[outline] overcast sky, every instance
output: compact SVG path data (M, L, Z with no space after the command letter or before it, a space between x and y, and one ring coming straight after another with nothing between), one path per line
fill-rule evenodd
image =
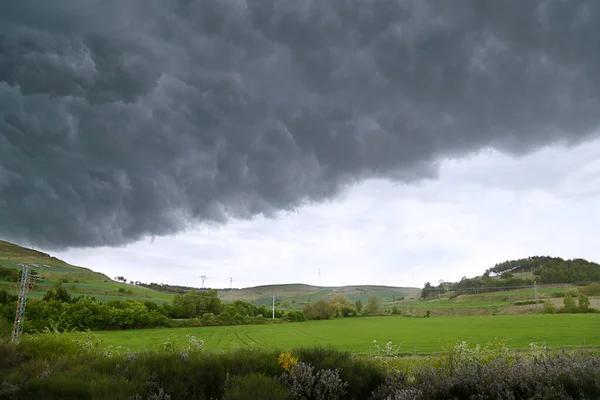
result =
M600 2L594 0L573 2L558 0L453 1L437 0L174 0L22 0L0 3L0 237L57 254L74 263L133 279L192 284L204 273L212 286L226 286L231 275L237 287L270 282L302 282L322 284L377 283L421 286L425 280L454 279L480 272L501 260L541 253L595 259L592 228L597 225L597 141L600 136Z

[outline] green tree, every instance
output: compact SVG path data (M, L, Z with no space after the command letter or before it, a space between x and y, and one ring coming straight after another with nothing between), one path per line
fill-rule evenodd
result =
M427 299L432 296L433 292L432 289L433 289L430 283L431 282L426 282L421 292L421 298L423 299Z
M175 295L173 301L173 309L172 313L177 317L182 318L189 318L200 317L205 313L219 314L221 310L221 302L217 295L217 290L204 290L200 291L196 290L192 290L182 295Z
M590 301L588 297L582 294L580 294L578 300L579 307L578 308L579 312L585 313L589 311L590 307Z
M355 303L355 307L358 313L360 313L362 310L363 305L361 300L357 300Z
M332 310L333 317L346 317L356 313L356 311L352 304L348 299L348 298L340 294L336 294L330 302L331 312Z
M564 311L568 313L573 313L577 312L577 308L575 300L571 295L568 295L564 297Z
M367 312L372 315L377 314L379 311L379 301L377 297L375 296L370 296L368 299L367 308Z
M43 296L42 300L47 301L54 300L64 302L71 302L71 296L68 292L62 285L58 284L55 289L51 289L47 291L45 295Z

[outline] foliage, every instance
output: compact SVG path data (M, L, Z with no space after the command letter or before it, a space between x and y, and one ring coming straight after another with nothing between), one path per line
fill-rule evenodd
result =
M448 285L448 289L459 295L462 294L486 293L520 287L533 285L533 281L530 279L522 279L514 276L503 279L495 279L486 274L472 278L463 277L459 282L453 283L447 283L444 285ZM440 287L434 289L439 291ZM440 286L444 287L441 283Z
M307 320L323 320L330 319L333 315L333 311L329 303L325 300L322 299L314 303L308 302L303 306L303 314Z
M251 374L230 378L227 382L224 395L222 400L244 400L248 399L275 400L284 400L290 398L290 391L281 383L277 379L262 373L251 373Z
M556 310L556 308L554 304L550 299L546 299L543 304L543 313L548 314L553 314Z
M388 369L389 369L400 356L400 345L394 345L390 340L383 346L378 344L377 340L373 340L373 343L371 349L371 357L376 360L382 365Z
M590 301L588 297L582 294L578 297L578 312L585 313L589 311L590 309Z
M43 296L42 300L46 301L50 301L71 302L71 294L61 285L57 283L55 289L51 289L47 291L45 295Z
M294 398L315 399L443 399L447 398L498 399L591 399L600 397L600 357L587 352L551 353L546 346L533 343L525 354L508 350L504 339L482 346L472 346L461 342L441 354L425 358L411 369L387 371L369 359L357 358L346 352L324 348L297 349L292 352L300 360L291 371L282 375L278 360L281 351L265 349L215 353L207 352L191 352L184 358L180 352L147 352L132 353L123 348L110 351L91 333L64 334L48 333L26 338L18 345L0 341L0 398L20 398L169 399L243 399L247 398L278 399Z
M192 290L182 295L175 295L173 302L173 310L171 314L175 318L185 318L200 317L205 313L219 314L221 309L221 302L217 295L217 290L204 290L200 291L196 290Z
M2 338L6 338L10 337L12 330L12 325L7 319L0 316L0 340L2 340Z
M355 308L357 312L357 313L361 313L363 305L361 300L360 299L355 302Z
M401 375L394 380L387 381L387 387L379 389L373 393L373 399L383 398L378 394L386 394L388 399L437 399L454 398L485 399L495 398L528 399L582 399L597 398L600 394L600 360L595 356L575 356L557 355L534 361L523 358L508 361L503 358L497 358L486 364L476 362L465 364L454 370L449 370L443 367L425 367L415 372L411 379L404 379Z
M379 301L377 297L375 296L371 296L368 298L368 302L366 308L367 312L371 315L376 315L379 311Z
M278 363L281 368L286 372L290 372L298 362L298 358L292 356L291 352L287 352L289 353L281 353L278 358Z
M305 400L332 400L339 399L345 394L348 384L340 379L338 370L324 369L320 370L315 374L311 365L303 362L297 362L291 370L282 376L282 381L288 386L292 399Z
M564 312L570 313L574 313L577 312L577 308L575 300L571 295L568 295L564 297L564 308L563 306Z
M584 283L596 281L600 281L600 265L583 259L578 259L566 260L557 257L537 256L524 259L505 261L485 271L489 274L501 274L507 272L519 272L532 271L537 276L540 283Z
M3 280L9 282L17 282L20 280L21 274L19 270L12 268L8 268L0 266L0 280Z
M312 366L317 370L337 370L341 379L348 384L348 393L352 393L352 397L358 399L364 399L384 380L384 372L374 360L359 359L347 352L325 347L298 348L294 352L300 360Z
M579 291L583 294L589 296L600 296L600 283L591 283L591 284L579 288Z
M308 302L303 305L303 313L306 320L326 320L332 318L346 317L356 315L357 311L346 297L338 294L339 295L334 295L332 299L328 301L322 299L314 303Z

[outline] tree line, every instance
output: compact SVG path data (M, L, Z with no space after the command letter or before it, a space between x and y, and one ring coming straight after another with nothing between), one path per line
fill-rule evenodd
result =
M600 264L582 259L565 260L559 257L539 256L532 257L515 260L510 260L497 264L493 267L486 270L483 276L495 276L508 273L527 272L532 272L536 278L537 283L558 283L585 284L600 281Z
M159 327L218 325L259 324L268 322L274 316L278 322L299 322L307 320L319 320L378 314L381 306L377 297L371 296L363 307L361 299L352 304L344 295L336 295L329 299L306 303L301 310L289 310L273 309L264 305L258 306L246 301L237 300L230 304L221 302L217 294L217 290L191 290L183 294L175 295L172 301L160 305L152 301L128 300L112 300L105 302L96 299L92 296L72 296L60 283L48 291L41 299L28 299L24 332L38 332L48 329L59 331L106 330L120 330ZM17 305L17 296L2 290L0 294L0 316L12 323Z
M103 302L91 296L72 296L65 288L58 284L40 299L31 299L27 300L26 317L24 327L24 332L37 332L49 329L60 331L77 330L107 330L134 329L166 326L180 326L183 319L194 325L221 325L263 323L272 316L272 310L265 307L238 300L231 304L223 304L218 297L216 290L197 291L193 290L181 295L175 295L172 302L160 305L151 301L127 300L112 300ZM10 322L14 319L17 303L17 296L2 290L0 294L0 316ZM285 313L276 308L274 318L295 321L304 319L302 313L292 311Z

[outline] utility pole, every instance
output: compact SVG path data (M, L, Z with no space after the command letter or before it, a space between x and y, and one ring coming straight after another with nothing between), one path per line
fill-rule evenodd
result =
M272 318L274 321L275 317L275 296L273 296L272 311Z
M29 280L31 268L33 266L41 268L39 265L35 264L17 264L22 267L22 274L19 287L17 307L14 324L11 336L11 342L18 343L23 330L23 326L25 318L26 302L29 291L34 282Z
M537 291L537 284L535 280L534 282L534 291L536 306L537 307L538 294Z
M230 289L232 289L232 277L229 278L230 282Z

